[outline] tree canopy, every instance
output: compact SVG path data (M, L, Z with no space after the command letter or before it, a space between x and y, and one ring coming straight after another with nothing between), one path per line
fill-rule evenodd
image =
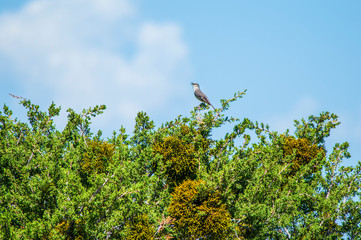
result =
M355 239L361 235L360 166L346 167L341 163L350 156L347 142L337 144L331 149L326 149L325 143L333 130L340 124L336 115L326 112L296 121L294 133L272 131L269 126L246 118L242 119L225 115L231 103L241 98L246 92L237 92L232 99L221 100L221 108L210 111L206 104L201 104L202 116L194 109L188 117L180 116L157 127L146 113L140 111L135 120L134 131L130 134L122 127L107 139L102 138L102 132L91 132L91 120L105 110L105 105L93 107L78 113L69 108L66 127L62 130L57 129L52 119L60 114L61 108L52 103L45 113L27 99L20 103L27 109L28 122L13 117L12 111L5 105L0 113L0 239L336 239L340 238ZM216 140L212 135L215 129L224 127L227 123L233 125L233 130Z

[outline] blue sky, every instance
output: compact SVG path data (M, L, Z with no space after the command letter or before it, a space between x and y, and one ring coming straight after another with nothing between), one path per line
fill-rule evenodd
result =
M354 165L361 157L361 67L361 1L213 1L117 0L17 0L19 1L0 1L0 78L1 84L0 101L12 107L20 117L23 113L9 93L29 98L44 109L53 101L62 107L63 113L57 121L59 128L65 123L65 110L70 107L78 110L99 104L106 104L108 109L105 114L94 121L94 129L102 129L106 135L123 125L131 132L136 111L146 111L157 124L173 119L180 114L186 116L198 103L193 94L190 82L198 82L215 107L220 106L219 100L232 97L236 91L248 89L246 97L234 104L229 114L241 118L245 117L267 123L275 130L282 131L293 126L293 120L326 111L337 113L342 123L330 136L328 147L337 142L349 141L352 158L347 165Z

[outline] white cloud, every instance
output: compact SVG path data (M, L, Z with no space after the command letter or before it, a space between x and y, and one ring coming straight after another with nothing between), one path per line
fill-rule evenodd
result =
M151 22L143 20L135 7L127 0L34 0L17 12L4 14L0 18L0 56L12 62L20 76L23 85L27 90L27 97L33 98L37 95L43 95L61 105L65 107L86 108L92 105L105 103L110 109L107 115L109 119L127 120L140 110L160 109L173 97L182 92L178 82L187 70L187 47L183 41L180 27L176 24ZM38 92L43 89L47 92Z

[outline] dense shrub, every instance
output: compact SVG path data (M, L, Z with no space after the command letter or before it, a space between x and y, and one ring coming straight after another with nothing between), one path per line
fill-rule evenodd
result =
M114 148L113 144L108 143L108 142L96 140L88 140L86 149L82 155L82 161L81 165L83 172L87 173L89 174L94 172L99 173L104 172L107 168L107 166L112 159L112 157L114 153Z
M152 226L147 215L145 214L139 214L138 216L134 217L131 221L127 222L127 239L135 240L135 239L139 240L146 239L153 239L153 237L155 233L155 231Z
M101 132L94 134L91 130L91 119L105 110L105 106L97 106L78 113L68 108L68 122L62 131L55 127L53 120L61 110L52 103L45 113L37 106L26 100L21 102L27 110L28 121L21 121L13 117L11 110L5 105L0 113L0 239L320 239L358 238L361 234L360 200L361 166L343 167L341 162L350 157L347 143L337 144L331 149L325 149L327 138L339 123L336 115L326 112L295 122L296 131L292 134L272 131L268 126L245 118L241 120L224 115L231 103L242 97L244 93L237 93L233 98L221 101L221 108L201 114L194 110L189 117L181 117L157 127L143 111L137 114L133 133L128 135L123 127L109 138L104 139ZM226 123L234 128L216 140L212 135L215 130L221 131Z
M321 147L314 143L311 143L309 139L303 138L296 139L296 138L292 136L288 136L285 141L283 146L284 156L292 156L294 153L294 157L291 165L290 166L290 174L293 175L298 171L299 171L301 167L306 165L310 163L314 159L318 157L321 161L325 156L325 151L323 147ZM316 164L312 167L313 171L320 170L320 165Z
M174 224L179 238L194 239L202 238L213 239L225 239L229 234L229 230L231 221L230 216L225 206L221 201L220 194L216 191L205 188L203 181L187 180L177 187L172 195L172 199L168 211L171 217L175 218Z
M161 140L156 143L154 147L155 152L160 154L164 163L165 167L165 174L167 178L167 183L173 186L180 184L183 180L188 179L195 179L198 165L197 161L195 157L195 153L194 147L192 143L187 143L183 140L173 136L168 136Z

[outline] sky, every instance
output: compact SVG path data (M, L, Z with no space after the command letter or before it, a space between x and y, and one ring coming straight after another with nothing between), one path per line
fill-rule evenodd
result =
M93 120L93 131L101 129L106 137L123 125L131 134L137 112L144 110L157 125L175 119L178 115L190 116L190 111L200 103L194 97L190 82L197 82L215 107L220 107L220 99L230 99L235 92L247 89L246 96L232 105L228 114L235 117L249 119L269 124L271 129L282 132L287 129L294 130L293 121L326 111L338 114L341 125L332 133L326 144L330 151L336 142L349 141L351 157L344 165L355 165L361 158L361 34L361 2L356 0L342 1L277 1L225 1L111 0L17 0L13 1L0 1L0 105L7 104L19 118L25 118L24 111L9 93L27 98L45 110L53 101L62 107L61 115L55 120L59 129L63 128L66 121L66 109L71 108L77 111L97 105L104 104L108 107L104 114ZM221 136L230 130L229 126L215 132L215 136Z

